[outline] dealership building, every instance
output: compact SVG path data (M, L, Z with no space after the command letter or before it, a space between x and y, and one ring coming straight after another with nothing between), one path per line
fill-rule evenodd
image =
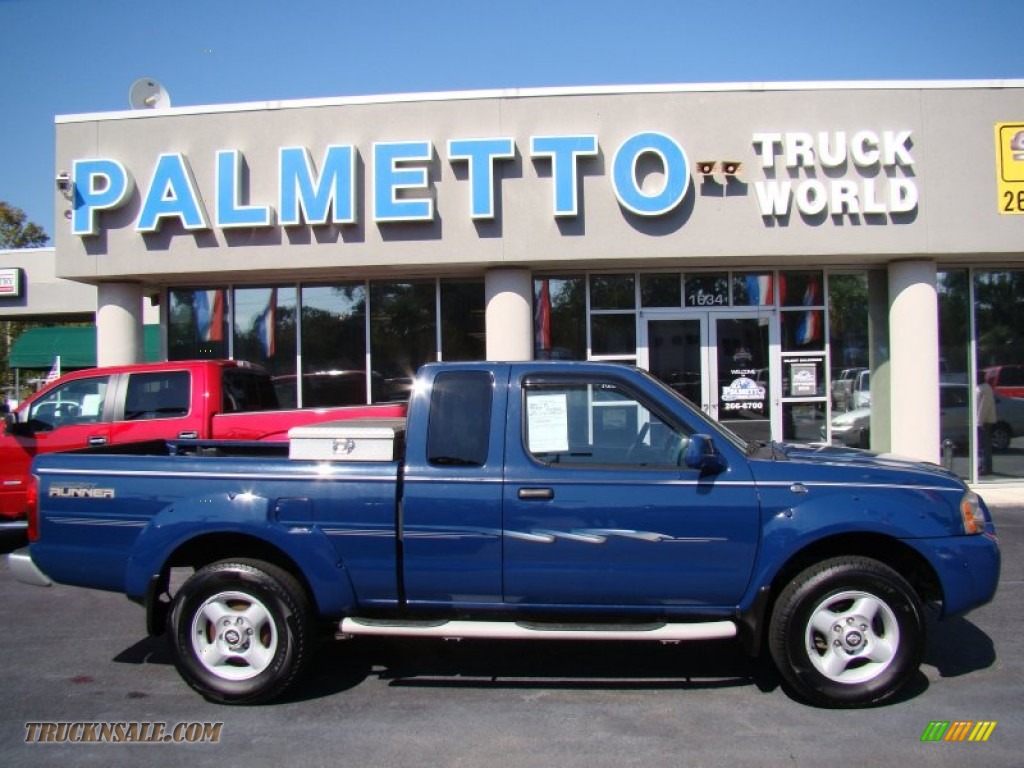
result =
M551 358L617 361L646 368L744 437L809 441L832 439L939 462L974 480L980 448L973 417L978 372L1009 378L1024 360L1024 145L1024 81L778 83L542 89L379 96L136 110L56 118L56 275L96 287L97 362L110 364L142 360L144 303L159 306L161 357L233 357L261 363L292 388L295 404L310 404L311 381L332 371L354 378L362 402L389 398L428 360ZM1018 467L1012 402L999 404L1005 418L991 478L1024 476L1024 438Z

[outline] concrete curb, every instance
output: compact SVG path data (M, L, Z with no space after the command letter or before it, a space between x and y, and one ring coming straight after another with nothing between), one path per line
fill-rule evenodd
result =
M989 507L1024 506L1024 485L1018 484L977 484L970 487L981 496Z

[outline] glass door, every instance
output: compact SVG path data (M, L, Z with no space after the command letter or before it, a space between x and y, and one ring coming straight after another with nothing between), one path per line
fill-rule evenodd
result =
M649 318L642 325L639 364L684 396L710 416L718 420L747 440L770 440L781 425L781 418L773 433L774 404L780 399L773 395L772 372L775 367L772 361L773 326L770 316L763 313L719 313L701 312Z
M710 345L715 361L714 367L713 398L716 410L711 412L720 422L745 439L763 441L772 440L770 384L770 325L767 317L714 317Z

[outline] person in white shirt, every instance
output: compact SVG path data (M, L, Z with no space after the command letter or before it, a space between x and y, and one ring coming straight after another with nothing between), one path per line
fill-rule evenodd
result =
M996 406L994 392L992 388L985 378L984 372L979 370L977 377L977 386L976 399L979 461L979 474L984 475L992 474L993 469L992 442L992 428L997 420Z

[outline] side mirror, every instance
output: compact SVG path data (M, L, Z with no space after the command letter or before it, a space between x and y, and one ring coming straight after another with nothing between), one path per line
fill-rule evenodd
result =
M691 436L683 456L684 465L692 469L697 469L706 474L718 474L725 470L727 466L724 458L714 445L712 438L705 434L696 434Z
M32 422L26 422L18 421L18 413L9 413L4 415L4 433L19 437L30 437L36 433Z

